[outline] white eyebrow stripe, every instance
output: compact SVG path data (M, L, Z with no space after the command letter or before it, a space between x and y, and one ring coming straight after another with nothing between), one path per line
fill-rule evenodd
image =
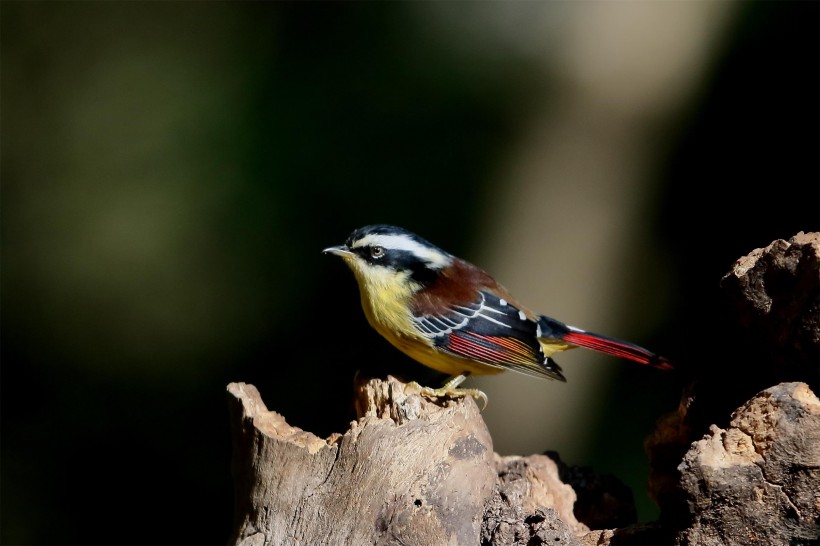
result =
M364 246L381 246L387 249L398 250L402 250L410 252L420 259L426 262L433 268L440 269L447 267L452 264L452 258L448 255L442 252L419 243L411 238L404 235L369 234L352 243L352 248L356 248Z

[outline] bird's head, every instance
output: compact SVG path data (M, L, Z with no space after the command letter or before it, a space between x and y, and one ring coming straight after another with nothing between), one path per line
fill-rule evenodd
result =
M343 245L326 248L323 252L341 256L353 271L362 289L390 289L393 284L407 285L403 288L416 291L437 278L439 274L453 263L453 256L422 238L402 228L390 225L378 224L363 227L356 230L351 234Z

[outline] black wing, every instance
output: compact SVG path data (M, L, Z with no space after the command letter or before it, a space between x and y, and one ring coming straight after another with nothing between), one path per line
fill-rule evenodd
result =
M420 332L431 340L440 351L499 368L507 368L527 374L565 381L559 366L545 355L539 342L540 326L523 312L507 301L489 292L479 290L477 299L468 305L453 305L441 314L426 314L414 317L415 325Z

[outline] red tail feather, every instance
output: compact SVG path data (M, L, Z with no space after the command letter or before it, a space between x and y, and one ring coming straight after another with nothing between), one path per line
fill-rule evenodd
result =
M562 336L563 340L578 346L587 348L647 365L666 370L674 368L666 359L636 345L590 332L569 331Z

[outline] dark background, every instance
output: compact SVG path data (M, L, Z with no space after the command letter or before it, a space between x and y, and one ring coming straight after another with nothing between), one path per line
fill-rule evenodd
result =
M494 175L513 149L533 109L549 104L556 85L549 65L513 51L457 49L440 36L467 31L464 25L447 26L476 5L455 2L443 16L414 3L186 3L2 2L2 362L0 539L5 544L222 544L231 527L230 445L224 387L233 380L254 383L270 407L287 416L289 422L323 436L345 429L352 416L350 384L356 371L436 380L376 337L363 321L353 280L341 264L319 253L365 223L386 222L406 226L458 255L474 257L497 228L476 213L506 191ZM680 387L692 373L720 380L720 359L733 355L722 330L717 283L735 259L778 238L819 229L818 6L816 2L747 2L732 7L694 92L657 132L651 180L652 206L639 221L664 250L670 281L661 318L640 341L670 357L681 371L660 379L635 366L615 366L587 450L568 462L615 473L634 487L642 521L658 515L641 488L647 477L639 445L659 414L675 408ZM485 29L476 23L468 29L477 45ZM568 420L569 436L582 425ZM526 2L502 8L526 10ZM556 447L545 437L542 450Z

